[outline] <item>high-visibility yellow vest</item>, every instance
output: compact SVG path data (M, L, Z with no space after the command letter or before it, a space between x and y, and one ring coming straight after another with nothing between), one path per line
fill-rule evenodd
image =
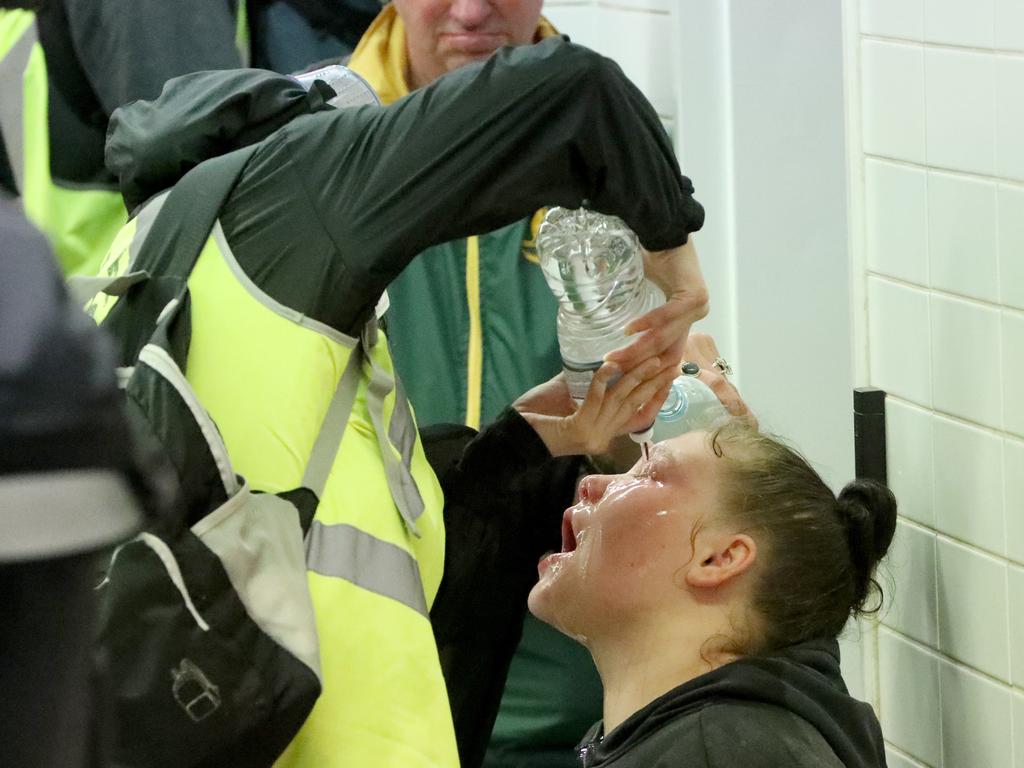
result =
M19 10L0 10L0 126L19 195L27 217L48 236L65 274L94 274L106 251L127 217L120 192L111 190L61 186L51 176L48 112L48 79L46 58L39 40L34 11Z
M441 582L444 559L443 496L425 456L406 400L397 395L386 341L350 337L305 316L300 308L284 306L260 290L239 265L217 222L188 280L191 303L191 337L186 376L219 428L235 468L255 489L276 492L302 486L313 462L332 462L306 544L308 575L317 620L324 691L305 725L276 764L285 768L382 767L455 767L458 762L454 731L428 612ZM164 200L165 194L154 199L119 233L100 272L106 275L124 275ZM346 371L358 373L352 408L340 442L331 439L325 455L322 437L333 420L327 416L345 387ZM388 472L401 463L416 486L406 490L422 499L421 509L410 514ZM92 302L90 312L100 323L117 299L109 296Z

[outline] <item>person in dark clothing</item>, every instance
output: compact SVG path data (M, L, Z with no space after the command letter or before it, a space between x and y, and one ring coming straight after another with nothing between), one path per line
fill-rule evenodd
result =
M287 74L302 70L318 62L346 57L351 53L370 24L381 10L381 0L250 0L248 8L252 66Z
M871 707L850 697L841 676L837 636L851 615L863 612L877 590L873 570L887 551L895 531L896 501L888 489L873 480L855 480L835 496L813 469L793 450L737 421L712 433L694 432L660 444L627 475L588 476L579 483L580 502L563 515L562 550L540 560L540 580L528 599L534 614L582 642L592 653L604 684L604 719L592 728L578 749L581 768L749 766L753 768L875 768L885 765L882 733Z
M193 71L238 68L243 61L238 47L238 0L0 0L0 159L0 186L21 197L27 217L48 236L65 274L93 274L114 237L128 217L117 191L117 179L104 167L104 144L109 116L119 106L135 100L157 98L165 81Z
M115 379L112 351L93 324L68 298L51 252L43 236L32 228L15 205L0 194L0 616L0 766L60 766L70 768L85 765L92 750L91 646L98 553L133 534L141 523L127 425Z
M689 237L704 219L654 110L614 63L561 39L503 50L486 61L465 67L386 107L330 108L317 84L308 94L294 79L262 72L203 73L171 81L157 101L131 104L113 114L106 155L109 167L118 174L127 207L137 213L102 266L105 275L128 275L168 190L192 167L240 147L253 147L189 276L188 381L220 430L234 466L258 490L300 485L344 370L356 370L373 397L357 398L328 481L312 524L326 536L373 538L386 544L393 581L407 589L398 601L373 577L374 558L365 558L366 580L328 569L330 548L317 549L310 581L324 668L323 695L279 765L478 765L508 665L542 537L533 531L544 508L554 513L546 530L557 534L559 512L570 499L538 494L545 504L508 508L524 491L473 467L521 465L540 474L551 455L599 451L561 382L527 398L553 406L505 413L475 444L476 462L461 461L440 485L423 464L409 410L402 407L383 340L371 326L385 289L418 253L439 242L503 226L546 204L584 205L623 217L648 249L647 270L671 299L633 324L636 340L614 356L624 383L635 373L656 384L645 396L647 419L634 402L624 413L647 423L677 373L689 327L706 313L707 294ZM483 647L466 627L466 596L492 595L490 583L502 598L483 608L499 641ZM91 304L95 320L128 332L135 299L131 289L119 302ZM514 545L513 574L498 570L487 557L496 542ZM391 483L388 469L413 475L406 486ZM379 440L399 440L404 449L382 450ZM368 363L348 368L356 348ZM440 365L433 376L451 375Z

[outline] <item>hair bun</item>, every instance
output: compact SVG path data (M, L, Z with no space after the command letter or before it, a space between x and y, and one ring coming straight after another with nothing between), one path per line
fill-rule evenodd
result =
M858 573L858 585L855 606L859 608L866 599L875 566L887 553L895 533L897 514L897 501L889 488L875 480L857 479L846 485L840 493L837 502L838 513L846 528L852 562Z

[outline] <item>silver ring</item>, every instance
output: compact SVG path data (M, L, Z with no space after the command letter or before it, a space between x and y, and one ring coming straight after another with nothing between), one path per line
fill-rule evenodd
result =
M722 375L727 376L733 374L733 369L723 357L719 356L713 361L712 366L718 370Z
M687 361L681 365L681 373L690 376L695 376L699 375L700 370L699 366L695 363Z

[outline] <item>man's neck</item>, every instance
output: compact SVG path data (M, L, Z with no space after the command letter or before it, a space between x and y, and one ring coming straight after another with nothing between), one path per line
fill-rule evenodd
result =
M404 77L407 90L411 93L428 84L433 80L419 74L415 68L412 59L407 50L406 55L406 59L407 63L405 68Z
M678 620L671 622L661 622L656 626L640 626L627 633L591 642L590 648L604 686L604 733L609 733L634 713L670 690L735 659L736 655L717 651L714 642L707 642L708 638L728 636L729 623L709 616L704 620Z

